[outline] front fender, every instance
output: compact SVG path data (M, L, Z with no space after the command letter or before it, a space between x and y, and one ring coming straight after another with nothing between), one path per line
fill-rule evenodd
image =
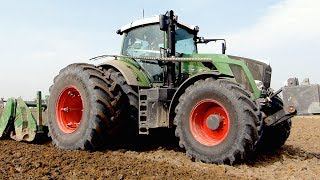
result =
M173 96L172 100L169 107L169 119L171 123L169 124L172 124L175 114L175 108L179 102L179 99L180 97L190 85L194 84L197 81L202 79L211 78L217 79L224 78L232 78L234 77L226 74L223 74L216 71L212 71L210 72L202 72L190 77L181 84Z

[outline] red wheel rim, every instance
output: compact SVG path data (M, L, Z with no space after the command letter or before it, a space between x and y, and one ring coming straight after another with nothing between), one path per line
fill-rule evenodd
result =
M83 112L83 104L81 96L79 92L75 87L71 86L67 87L61 92L59 97L57 101L56 111L57 121L59 128L65 133L73 133L79 126L80 125Z
M218 102L214 100L208 99L206 99L196 104L196 105L192 110L191 114L190 115L190 126L191 132L195 139L200 143L207 146L214 146L220 144L226 137L229 131L229 117L227 112L223 105L222 105ZM218 116L220 120L218 124L219 124L217 128L213 130L209 128L207 124L207 120L210 116L214 116Z

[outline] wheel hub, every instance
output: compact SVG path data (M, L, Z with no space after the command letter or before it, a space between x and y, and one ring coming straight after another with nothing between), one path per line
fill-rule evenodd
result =
M210 115L206 120L206 125L207 125L209 129L213 130L217 130L221 124L222 120L222 117L220 115L214 114L215 115Z
M222 143L227 136L229 132L229 128L230 124L227 109L219 102L215 100L211 99L206 99L197 103L192 110L190 114L190 129L193 136L200 144L208 146L214 146Z
M77 130L77 129L81 123L82 116L83 112L83 104L82 99L80 93L78 89L72 86L69 86L64 89L60 94L59 98L57 100L56 113L56 117L57 123L61 131L65 133L72 133Z

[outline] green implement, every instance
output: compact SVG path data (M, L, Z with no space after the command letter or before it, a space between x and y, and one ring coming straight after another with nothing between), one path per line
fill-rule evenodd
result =
M0 138L6 136L9 130L10 126L10 124L13 120L15 116L16 104L16 99L12 98L11 98L7 100L6 105L3 110L0 119Z
M17 141L25 141L30 142L34 141L43 135L47 135L45 130L46 128L45 126L44 128L42 114L47 105L44 103L42 103L40 90L37 94L37 98L36 102L26 102L20 97L16 99L15 98L11 98L7 100L0 117L0 138L8 137L9 133L11 138Z
M15 140L18 141L26 141L30 142L34 140L36 135L37 129L37 124L36 120L32 114L31 111L26 104L22 99L23 98L18 98L17 101L16 115L14 121L14 131L11 131L10 137Z

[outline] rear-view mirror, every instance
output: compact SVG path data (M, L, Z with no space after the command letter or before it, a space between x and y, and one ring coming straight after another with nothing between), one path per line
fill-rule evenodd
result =
M167 31L168 29L168 16L164 15L161 15L159 16L160 30L164 31Z

